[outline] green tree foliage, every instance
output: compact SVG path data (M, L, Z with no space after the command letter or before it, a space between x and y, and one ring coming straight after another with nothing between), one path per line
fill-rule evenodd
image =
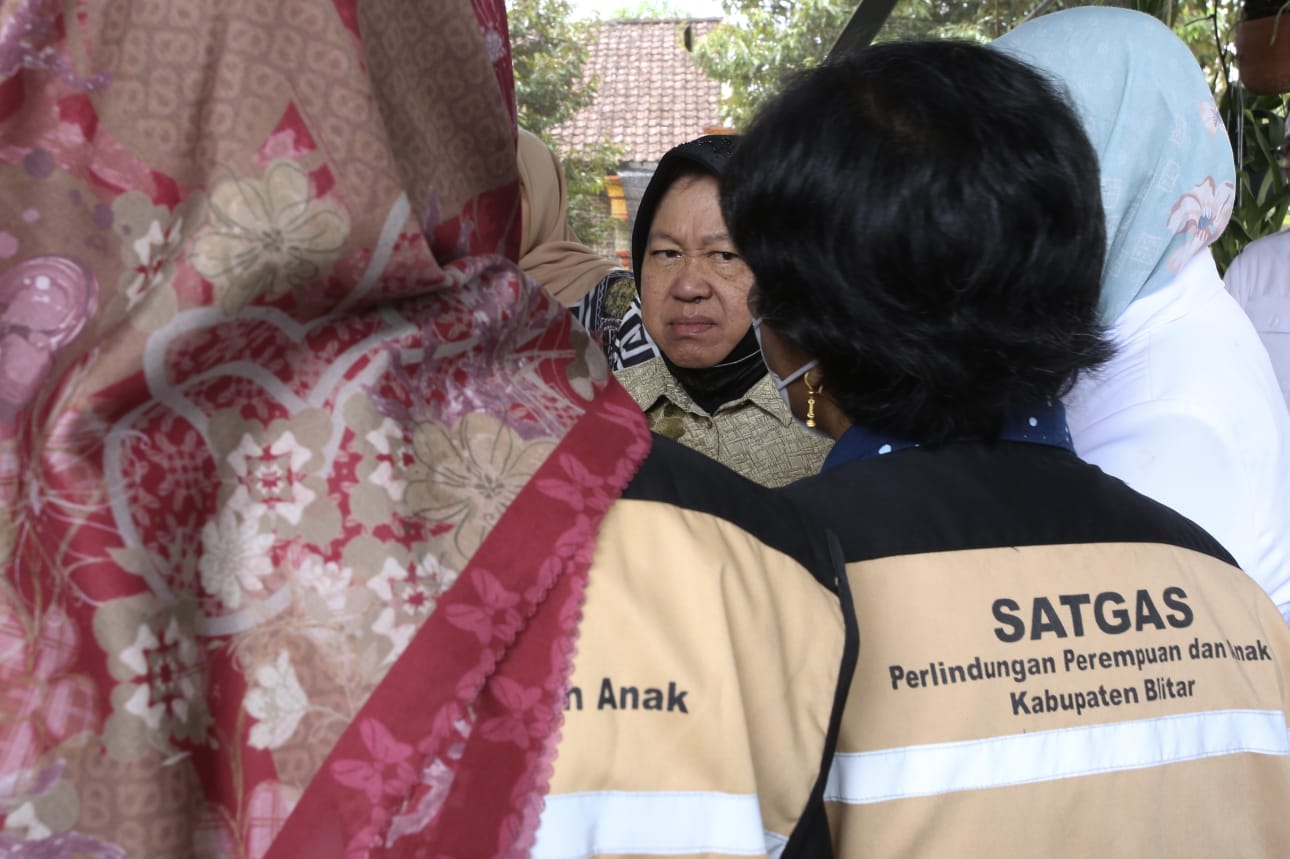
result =
M1079 4L1077 0L979 0L902 0L895 8L879 36L878 41L931 38L957 38L984 43L998 37L1023 21L1036 11L1051 11Z
M699 67L711 77L729 86L729 94L723 101L724 120L736 129L745 128L762 104L779 91L793 74L819 64L848 21L856 5L854 0L724 0L725 20L695 46L693 54Z
M558 154L564 165L569 199L569 223L585 244L601 244L609 229L602 199L604 177L614 171L619 155L614 146L604 143L578 149L561 149L551 131L594 101L597 81L583 79L593 24L572 20L572 8L568 0L514 0L507 6L520 126L538 135Z
M1282 229L1290 212L1290 186L1278 154L1278 147L1285 134L1285 105L1281 97L1268 95L1258 96L1247 92L1234 83L1220 102L1220 109L1237 153L1237 187L1231 221L1213 249L1219 270L1224 272L1238 252L1252 241Z
M695 48L696 61L707 74L730 88L723 105L726 121L737 128L745 128L761 105L794 75L823 61L859 4L854 0L723 0L726 19ZM877 40L937 38L962 38L983 42L999 36L1041 7L1048 11L1079 4L1079 0L901 0L892 11Z
M583 82L583 70L587 61L590 24L571 20L572 8L568 0L515 0L509 5L508 14L520 125L541 137L549 129L566 121L594 100L596 81Z

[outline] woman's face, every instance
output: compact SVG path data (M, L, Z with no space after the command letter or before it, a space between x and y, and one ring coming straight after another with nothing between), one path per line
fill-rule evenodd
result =
M651 225L640 274L642 313L647 331L669 359L682 368L707 368L723 360L747 332L751 323L746 299L753 282L752 272L736 252L721 215L717 180L712 176L684 177L671 186L660 202Z

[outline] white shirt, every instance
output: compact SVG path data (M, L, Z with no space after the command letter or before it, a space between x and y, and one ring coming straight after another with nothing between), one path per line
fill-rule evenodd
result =
M1262 238L1251 243L1234 259L1224 278L1227 289L1246 312L1267 349L1284 398L1290 405L1290 230Z
M1290 418L1263 345L1245 313L1223 287L1212 258L1206 250L1190 260L1168 286L1131 304L1114 323L1112 336L1120 352L1098 373L1080 381L1067 399L1069 426L1078 455L1144 494L1180 512L1210 532L1261 585L1290 621Z

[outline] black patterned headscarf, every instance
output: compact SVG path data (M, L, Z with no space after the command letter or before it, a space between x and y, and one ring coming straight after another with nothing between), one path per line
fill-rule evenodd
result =
M698 170L719 179L742 138L738 135L706 135L670 149L661 159L639 203L632 234L632 265L639 279L650 229L658 207L664 195L680 176L690 174Z

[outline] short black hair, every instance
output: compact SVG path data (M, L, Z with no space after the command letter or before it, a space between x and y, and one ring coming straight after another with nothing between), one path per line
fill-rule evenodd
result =
M1096 154L1064 96L1038 71L1002 53L963 41L881 43L801 75L759 113L722 177L723 213L732 237L756 277L753 309L779 333L819 361L829 393L849 419L860 425L923 443L937 443L958 435L996 436L1006 416L1068 392L1079 373L1103 363L1112 352L1096 312L1106 236Z

